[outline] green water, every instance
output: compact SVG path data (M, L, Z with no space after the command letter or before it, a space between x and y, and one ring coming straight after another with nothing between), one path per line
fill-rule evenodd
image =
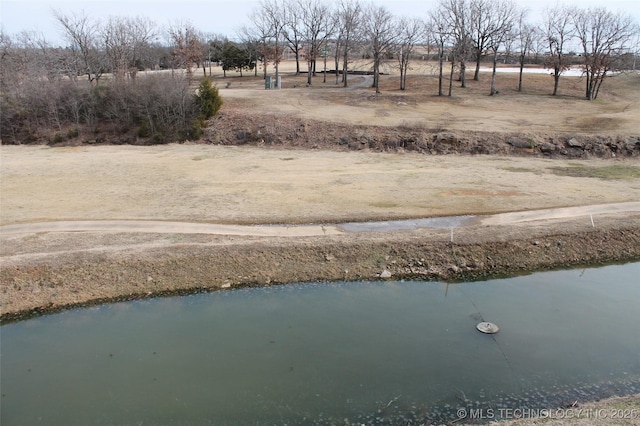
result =
M1 425L63 425L234 424L406 424L410 421L427 424L454 420L459 407L550 408L569 402L640 391L640 263L597 268L539 273L515 278L458 284L426 282L375 282L300 284L121 303L71 311L1 326ZM499 324L500 332L493 336L481 334L474 328L481 319Z

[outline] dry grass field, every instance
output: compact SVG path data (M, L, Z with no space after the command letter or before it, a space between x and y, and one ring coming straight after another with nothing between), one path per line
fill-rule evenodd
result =
M640 200L640 160L563 160L517 157L428 156L412 154L269 149L188 144L145 147L125 146L94 146L53 148L41 146L2 146L1 224L62 220L141 219L231 223L309 223L490 213Z
M276 116L294 116L340 123L385 126L414 126L439 129L502 132L520 132L524 134L579 133L610 135L627 134L636 135L640 134L640 73L612 76L604 82L598 100L591 102L584 100L584 79L580 77L561 77L558 97L551 96L553 80L549 75L530 73L524 75L522 92L518 92L518 73L497 73L497 83L499 94L489 97L491 72L481 71L479 81L473 81L473 68L467 74L467 88L461 89L459 81L454 81L452 97L439 97L436 64L415 64L409 74L406 91L399 90L399 74L391 67L385 67L386 74L381 77L381 94L377 95L370 87L371 79L365 76L349 76L350 87L345 89L335 83L335 75L327 75L327 82L323 83L323 72L318 72L311 87L306 87L306 75L295 75L293 64L288 62L282 65L283 90L265 91L262 77L229 75L225 80L214 67L213 75L228 108L238 108L248 113L258 111ZM354 64L354 68L367 69L367 63ZM444 89L447 94L449 80L444 80Z

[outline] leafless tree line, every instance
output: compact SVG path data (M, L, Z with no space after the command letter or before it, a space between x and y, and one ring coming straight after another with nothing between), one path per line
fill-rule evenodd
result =
M151 143L161 143L192 138L199 130L196 126L199 112L192 89L186 76L154 75L133 82L105 81L99 85L79 84L71 80L60 80L52 82L37 80L27 80L11 90L10 97L4 90L0 99L2 114L0 118L0 128L3 143L37 142L44 138L50 142L60 142L81 136L85 140L99 140L102 134L118 135L117 140L131 142L140 138Z
M451 95L455 73L462 88L466 87L467 64L474 63L473 79L479 81L481 62L488 57L492 62L491 95L496 94L496 70L499 57L516 57L521 69L519 91L523 88L522 77L525 61L533 55L544 59L543 64L552 72L554 85L553 94L557 94L560 77L578 56L587 81L586 99L595 99L605 77L622 68L624 55L635 57L638 53L638 25L626 14L609 12L606 8L584 9L559 5L544 12L543 22L538 25L527 22L527 10L520 7L512 0L441 0L425 18L394 16L386 7L354 0L343 0L333 3L321 0L263 0L249 18L251 23L240 32L245 43L252 39L261 47L255 58L261 62L265 75L270 64L274 64L276 75L284 51L289 50L295 55L297 73L301 72L300 61L307 60L308 86L316 74L317 58L322 57L325 61L329 55L333 57L337 84L340 73L346 87L350 60L356 57L369 57L374 78L373 85L378 92L380 65L395 58L400 74L400 90L406 89L406 77L415 56L415 46L437 49L438 54L439 95L444 95L444 63L451 63L448 94Z
M441 0L438 6L430 15L429 24L441 55L451 55L451 77L457 65L462 88L466 85L465 73L467 61L471 60L475 62L474 80L478 81L481 59L488 54L492 59L493 68L490 95L496 94L496 66L499 53L517 56L520 68L519 91L523 89L523 72L526 58L532 55L543 58L543 65L552 72L554 86L552 95L557 95L560 76L573 65L582 66L586 79L586 98L591 100L596 98L600 87L606 76L625 67L625 54L634 57L638 54L638 25L626 14L609 12L606 8L584 9L559 5L544 11L541 25L534 25L526 21L527 10L519 8L511 0ZM452 77L449 88L449 96L451 92ZM440 95L444 94L440 84ZM580 58L576 64L576 57Z
M55 13L54 17L59 24L66 42L66 47L52 46L42 35L35 32L24 32L13 38L0 32L0 106L2 110L0 129L3 143L15 142L37 138L41 129L53 130L55 139L76 137L81 128L90 134L106 130L120 134L134 134L157 143L186 138L197 132L198 107L191 86L192 64L206 66L205 59L214 54L216 45L205 41L208 37L219 41L219 36L206 36L187 23L174 23L161 32L155 23L144 17L110 17L102 21L96 21L85 15ZM155 70L165 68L173 72L149 75L142 79L136 77L140 70ZM161 33L165 35L166 42L160 41Z
M554 76L553 94L557 94L559 78L579 53L589 86L585 94L588 99L595 99L604 77L621 67L620 59L625 53L635 57L638 52L638 26L629 15L611 13L606 8L584 9L559 5L544 12L543 22L537 25L527 22L527 10L521 8L512 0L442 0L424 17L394 16L386 7L354 0L263 0L248 18L249 23L239 30L236 38L247 67L257 74L259 62L266 78L270 66L274 67L276 80L280 73L279 66L285 52L290 51L295 57L297 73L302 72L301 62L306 62L307 84L311 85L318 71L318 59L323 60L325 82L328 58L332 59L336 80L348 85L349 65L354 58L369 58L374 77L373 85L378 91L380 66L395 61L401 75L399 88L406 89L406 76L416 56L416 46L436 50L441 69L448 61L462 88L466 87L468 63L475 64L473 79L478 80L482 59L490 58L495 68L499 57L517 57L522 69L531 56L541 57ZM55 12L54 17L61 27L67 43L66 48L53 48L43 37L33 33L24 33L14 40L2 34L2 49L14 71L46 77L50 80L62 78L76 79L83 76L96 85L106 72L118 78L134 77L140 69L186 69L190 77L193 65L201 66L205 75L212 62L224 62L224 47L230 43L227 37L198 31L190 22L175 22L162 30L152 21L143 17L110 17L100 22L87 16ZM444 94L442 87L444 72L440 69L440 95ZM492 76L491 95L496 92L494 71Z
M285 51L295 56L297 73L306 72L309 86L320 71L327 82L328 65L335 74L335 83L347 87L354 59L368 59L373 77L373 87L379 93L381 65L395 66L400 72L400 90L406 90L407 75L416 59L437 58L438 94L452 96L454 81L466 88L468 64L474 66L473 80L479 80L482 60L491 59L491 95L497 94L496 71L498 61L514 57L521 69L519 89L523 89L523 70L527 60L539 60L553 75L553 95L557 94L561 75L578 59L585 75L585 98L596 99L605 78L624 67L620 59L638 57L638 24L629 16L602 8L584 9L559 5L544 12L542 23L535 25L527 21L527 12L511 0L440 0L426 17L401 17L393 15L386 7L354 0L262 0L259 6L248 18L249 23L239 30L234 43L225 36L198 31L190 22L176 22L163 29L146 17L111 17L98 21L85 15L53 13L66 41L65 47L52 46L42 35L28 31L13 37L0 32L0 87L3 140L21 128L40 126L62 129L66 125L83 123L95 128L101 120L109 120L121 127L140 126L142 133L161 134L163 125L191 119L187 99L194 65L210 76L212 63L222 63L224 69L252 69L257 76L259 63L266 78L272 65L277 79ZM170 69L169 76L139 81L138 70ZM448 94L443 86L448 79Z

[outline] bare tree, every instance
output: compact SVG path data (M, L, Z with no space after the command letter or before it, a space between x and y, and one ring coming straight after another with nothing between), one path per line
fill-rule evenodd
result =
M283 52L281 44L283 42L287 18L284 5L280 0L262 0L260 3L261 12L263 15L264 23L267 25L269 38L272 41L270 51L270 58L274 64L276 81L279 79L279 65L281 61Z
M302 31L306 48L306 55L308 71L307 82L308 86L312 84L312 75L315 75L317 58L324 54L321 50L330 36L334 34L335 24L334 16L328 4L321 0L304 0L301 4L301 12L302 16L301 23L303 31Z
M533 24L534 26L534 37L532 41L531 52L532 56L531 60L533 64L541 65L545 65L545 54L548 48L548 41L544 31L542 29L542 25Z
M520 93L523 89L523 73L525 61L527 56L531 51L534 45L534 41L538 36L536 27L526 22L526 17L527 11L523 8L518 16L515 33L518 48L519 76L518 90Z
M498 52L500 47L505 45L509 37L512 33L512 29L517 17L517 11L514 3L509 0L494 3L495 10L492 18L494 30L491 34L488 45L493 54L493 63L491 85L490 95L494 96L497 92L496 87L496 73Z
M213 62L219 63L222 60L223 52L225 44L228 43L228 38L221 34L209 33L205 35L206 40L206 44L205 48L206 50L205 54L207 61L209 72L209 77L213 76L212 75L212 66Z
M118 78L123 79L133 61L133 56L134 44L132 39L133 33L128 17L120 17L110 16L107 20L103 28L102 35L107 56L109 60L112 73Z
M638 28L630 16L619 13L615 14L603 8L576 10L572 16L575 34L579 40L583 50L584 70L586 81L586 98L591 101L597 98L601 85L610 72L615 70L616 62L627 49L633 40L634 35L638 34Z
M409 65L417 43L421 40L424 33L424 24L420 19L403 17L397 21L397 27L396 31L398 36L397 42L394 47L400 73L400 90L406 90L406 85L407 73L409 69Z
M199 52L196 61L198 68L202 68L204 78L207 77L207 65L209 64L210 52L209 38L207 34L201 31L197 31L197 44Z
M242 27L237 34L238 39L241 41L254 64L254 76L257 76L258 70L258 62L262 63L263 71L263 79L266 79L268 63L269 63L267 47L268 36L261 25L257 25L254 21L254 27Z
M4 61L10 54L12 47L13 43L12 39L10 35L4 32L4 31L0 26L0 61Z
M378 6L371 4L366 10L363 25L365 35L368 40L370 46L373 63L373 86L378 94L380 93L379 84L380 66L385 56L390 50L396 39L396 35L393 16L389 10L383 6Z
M202 54L201 39L200 34L190 22L177 22L169 26L167 32L171 48L172 55L174 59L174 67L185 69L189 80L192 78L193 71L192 68L194 63L199 64L201 60Z
M475 81L479 81L479 75L481 60L488 46L489 41L492 39L495 28L493 20L497 7L496 3L490 0L470 0L469 32L473 43L474 54L476 61L476 66L474 76Z
M468 0L440 0L439 8L441 9L439 16L445 21L449 28L453 43L451 54L455 61L459 61L460 66L459 71L459 79L462 88L466 88L466 63L473 49L473 42L469 32L470 9ZM452 63L452 70L451 75L453 76L454 63Z
M341 18L339 9L335 9L334 14L335 14L334 19L336 23L336 33L333 45L334 49L333 52L334 66L335 84L337 85L339 83L340 69L340 63L341 53L343 42L343 32Z
M144 69L156 65L157 60L152 53L154 43L158 42L159 35L157 24L145 16L141 16L130 19L131 39L133 44L133 48L130 67L133 77L139 68Z
M15 45L16 49L12 52L15 70L19 72L18 78L39 79L44 75L48 81L53 81L61 79L63 77L69 77L73 80L77 78L77 74L73 75L73 71L68 67L70 62L63 49L52 47L43 34L35 31L23 31L17 36Z
M8 83L9 77L16 73L15 68L12 63L13 61L12 54L14 50L14 43L12 37L8 34L4 32L2 28L0 28L0 93L6 93L6 84Z
M253 10L250 16L252 27L244 27L242 31L242 38L245 42L249 40L258 42L259 50L258 59L262 62L263 70L263 79L267 78L269 64L273 62L276 72L276 81L279 74L279 65L281 58L282 51L280 45L280 39L283 35L284 29L284 12L280 15L280 9L277 0L273 0L271 3L265 1L260 3L260 8Z
M302 11L301 4L296 0L285 0L284 10L285 14L285 25L283 35L288 47L295 57L296 65L296 74L300 74L300 55L303 45L302 40L303 36L303 32L301 24L302 18Z
M557 95L560 77L563 72L569 69L570 65L566 57L565 50L566 45L573 35L571 25L573 20L571 9L558 5L553 8L545 10L543 16L543 26L542 31L547 42L549 54L546 67L552 70L553 74L554 82L553 96Z
M445 49L451 41L452 33L446 18L446 12L441 3L439 7L431 11L429 15L429 21L428 26L438 48L438 96L443 96L443 80L445 56ZM449 96L451 96L451 85L450 87Z
M338 57L342 55L342 81L344 87L348 87L348 69L349 57L354 45L360 37L360 33L359 29L361 25L363 16L363 8L361 3L357 0L341 0L338 6L337 14L338 36L339 43L336 47L336 78L338 71Z
M459 10L464 10L465 6L464 0L441 0L433 17L435 26L438 30L440 42L442 43L442 56L444 53L444 43L449 40L449 59L450 65L448 96L452 97L454 73L457 61L459 56L463 58L460 61L461 66L460 75L463 86L465 80L464 75L466 48L469 39L464 24L464 13L460 13Z
M474 77L475 82L479 80L479 75L481 59L487 49L491 49L495 44L496 40L504 38L506 29L504 27L509 18L504 16L509 14L515 6L508 0L470 0L469 7L469 32L473 45L474 54L476 61L476 65Z
M76 15L74 14L66 15L59 11L54 11L54 16L58 23L62 28L70 49L74 54L74 59L76 67L77 75L87 75L88 81L97 84L104 70L104 54L98 46L98 36L100 28L99 23L93 21L85 14Z

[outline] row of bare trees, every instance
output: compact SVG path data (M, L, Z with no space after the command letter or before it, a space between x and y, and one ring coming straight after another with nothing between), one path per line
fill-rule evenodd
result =
M279 64L285 51L289 50L295 57L297 74L301 72L301 62L306 60L307 84L311 85L318 70L318 59L324 60L324 80L326 83L326 71L328 58L332 57L337 84L341 74L344 87L348 86L349 63L356 52L371 59L374 77L373 86L379 92L379 80L380 66L386 59L397 57L402 74L406 75L414 46L423 40L424 30L421 21L394 17L386 7L362 3L358 1L341 0L334 4L321 0L263 0L260 5L249 17L251 24L241 29L240 38L246 43L252 42L259 47L257 59L261 62L265 76L270 63L274 66L276 78L279 74ZM402 89L406 88L406 78L402 78Z
M13 37L0 31L0 50L2 54L2 76L3 91L9 85L25 79L46 77L50 81L64 79L76 80L84 78L95 86L106 73L117 79L134 78L139 70L184 69L190 74L194 63L203 67L205 73L210 61L220 59L225 37L201 32L188 22L175 22L162 29L156 23L145 17L111 16L101 20L94 19L85 14L66 14L56 11L54 17L62 31L65 47L53 46L40 32L26 31Z
M585 97L590 100L596 99L603 81L612 72L620 69L620 59L626 53L630 52L636 55L638 48L638 27L631 17L620 13L615 14L604 8L585 9L557 6L546 12L542 29L544 37L549 47L549 59L548 66L552 69L554 78L554 96L557 92L559 77L563 71L570 67L566 59L566 48L572 42L578 41L583 59L582 63L586 84Z
M223 36L198 31L190 22L175 22L163 30L145 17L110 17L101 21L82 15L53 13L63 32L67 44L65 48L51 47L43 37L33 33L25 33L14 39L3 34L0 43L8 67L19 72L18 76L45 75L48 79L85 77L95 85L106 72L118 78L133 77L140 69L177 68L186 69L189 76L193 65L202 66L205 75L213 62L222 63L225 70L253 70L257 76L259 62L266 78L269 66L274 66L276 79L280 76L279 65L286 50L295 56L297 72L302 72L301 63L306 61L307 84L311 85L318 69L318 59L324 60L324 82L328 59L332 58L337 84L340 77L344 86L348 85L349 66L354 58L369 58L374 77L373 85L378 92L380 67L392 60L400 73L400 88L405 90L407 74L415 57L416 45L437 50L439 62L439 95L443 95L444 63L451 63L450 77L456 72L462 88L466 87L466 73L469 62L475 65L474 80L478 80L482 59L491 58L495 72L499 56L517 56L522 72L526 61L533 56L542 58L554 77L553 95L557 94L560 77L571 65L578 51L587 80L586 99L596 99L604 78L621 68L620 57L638 55L638 26L629 15L613 13L604 8L584 9L559 5L544 12L542 22L536 25L527 22L527 11L517 6L514 0L440 0L426 17L395 17L386 7L354 0L263 0L248 18L250 23L239 30L235 44ZM491 95L496 93L496 72L492 76ZM448 95L452 93L453 78L449 78Z
M553 95L557 94L560 76L571 66L570 58L580 55L587 82L586 99L595 99L604 78L622 67L620 60L625 54L638 55L638 25L626 14L609 12L606 8L584 9L559 5L544 12L542 23L535 25L527 22L527 10L520 7L512 0L441 0L425 18L395 17L386 7L354 0L341 0L335 3L319 0L263 0L249 17L251 24L241 30L241 39L256 46L256 60L261 62L266 77L268 65L273 64L277 78L283 52L289 50L295 56L297 73L301 71L300 61L307 60L307 84L311 86L318 58L323 58L326 66L327 57L332 56L337 80L340 75L346 87L350 60L356 55L370 58L374 78L373 87L379 92L380 65L393 58L400 73L400 89L404 90L411 60L415 58L415 47L421 45L438 50L439 66L439 95L443 95L444 63L451 62L448 95L451 95L455 71L462 88L466 87L466 73L469 62L475 64L474 81L479 79L482 59L490 58L493 66L491 81L491 95L496 93L496 69L500 55L517 56L521 71L519 89L522 90L522 75L526 59L532 55L544 57L544 65L552 71L554 84Z
M457 80L465 88L467 64L475 65L474 80L479 80L481 60L489 57L492 63L491 94L496 94L496 70L499 57L516 56L521 69L520 86L522 91L522 71L528 58L539 57L553 75L553 95L557 94L560 77L578 57L585 76L585 98L595 100L606 77L622 68L621 59L638 55L638 26L629 15L609 12L606 8L584 9L559 5L544 12L542 24L536 25L527 22L527 13L512 0L440 0L426 17L395 17L386 7L354 0L263 0L249 18L250 24L240 29L236 43L223 36L202 33L187 22L177 22L162 30L152 21L143 17L111 17L97 21L85 15L53 13L66 39L65 47L53 46L42 36L30 31L13 37L0 32L0 100L2 104L2 137L39 125L60 129L67 125L85 124L93 128L98 119L111 120L123 127L140 126L142 133L176 132L162 129L163 123L172 123L174 115L182 127L193 118L182 106L192 103L188 95L194 64L210 75L213 62L221 63L224 70L253 70L256 76L261 62L265 78L270 65L275 68L276 80L280 73L279 66L286 50L295 56L298 72L302 72L301 63L306 62L307 82L310 86L322 60L324 82L327 77L327 61L332 58L336 84L348 85L348 76L355 58L368 58L373 75L373 86L378 93L382 65L395 64L400 74L400 89L404 90L412 62L417 60L416 48L422 46L421 56L429 56L433 48L438 58L439 95L444 95L445 64L450 63L448 96L452 94L453 81ZM136 86L138 70L169 68L171 80L160 84L154 79ZM166 110L154 111L150 99ZM163 95L161 85L172 89ZM108 73L107 83L101 83Z
M534 25L526 21L527 10L518 7L512 0L440 0L438 7L430 13L428 24L440 54L440 77L442 82L443 55L450 55L452 78L456 64L459 69L459 79L462 87L466 87L466 67L469 60L475 61L474 80L478 81L481 59L488 55L492 58L491 96L496 93L496 70L499 53L510 54L515 52L520 66L519 91L523 88L522 76L526 58L532 53L542 56L544 66L552 72L554 86L552 95L557 95L560 76L574 64L582 67L586 82L586 99L596 99L602 83L611 73L625 68L625 55L635 57L638 53L638 25L628 14L614 13L604 8L585 9L560 5L544 10L542 24ZM451 95L453 77L449 82L449 95ZM581 58L577 65L573 61L577 55ZM443 95L442 83L438 94Z

